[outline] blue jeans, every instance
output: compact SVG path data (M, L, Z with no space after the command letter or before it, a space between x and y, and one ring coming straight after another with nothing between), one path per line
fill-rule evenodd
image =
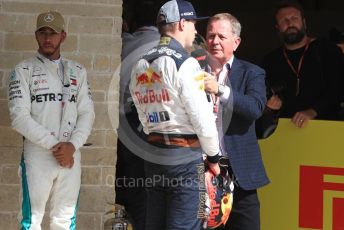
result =
M146 188L147 192L146 230L179 230L183 229L187 230L200 229L201 227L204 204L205 189L204 182L204 165L200 154L200 158L189 163L178 165L160 165L148 162L145 162L145 172L147 180L151 180L152 184Z

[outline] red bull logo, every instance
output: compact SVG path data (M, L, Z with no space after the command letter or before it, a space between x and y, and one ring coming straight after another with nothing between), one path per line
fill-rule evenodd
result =
M158 103L165 102L169 102L170 100L169 94L167 90L166 89L162 89L158 91L151 90L147 90L146 93L141 93L137 91L136 90L135 95L139 103L139 104Z
M157 83L162 83L160 75L157 74L152 68L148 68L145 72L140 75L136 77L137 82L136 85L149 85Z

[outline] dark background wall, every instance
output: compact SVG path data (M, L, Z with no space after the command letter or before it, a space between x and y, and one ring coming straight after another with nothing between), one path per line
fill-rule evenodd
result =
M259 1L249 0L189 0L194 6L199 16L210 16L222 12L229 12L238 18L242 25L241 44L236 54L240 58L248 60L258 64L260 63L264 55L276 47L280 45L274 26L272 12L276 0L263 0ZM316 37L327 36L329 29L334 25L340 28L344 28L344 0L299 0L306 12L306 20L309 34ZM157 11L162 4L167 1L161 0L123 0L124 12L131 12L132 15L135 15L135 7L139 6L138 2L148 1L153 3L154 11ZM197 31L204 36L205 32L206 22L201 22L197 24ZM148 10L140 7L139 12Z

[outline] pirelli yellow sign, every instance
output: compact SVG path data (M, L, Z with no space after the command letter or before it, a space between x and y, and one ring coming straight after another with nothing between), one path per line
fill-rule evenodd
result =
M291 123L289 119L280 119L278 127L274 134L268 138L260 141L260 145L266 169L271 181L269 185L259 190L259 194L261 205L261 230L303 230L307 229L340 230L344 230L344 122L322 121L310 121L305 128L301 129L297 128Z

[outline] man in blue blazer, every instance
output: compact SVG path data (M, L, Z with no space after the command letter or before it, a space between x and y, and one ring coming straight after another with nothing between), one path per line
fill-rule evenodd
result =
M214 104L214 111L217 115L217 120L222 154L229 157L230 166L229 170L233 175L235 179L234 201L232 212L228 221L225 229L236 230L260 230L260 206L256 189L269 183L262 160L255 132L255 121L261 116L265 106L266 101L265 80L265 74L264 70L257 66L245 61L235 58L233 53L240 44L240 38L241 26L238 20L228 13L222 13L211 17L208 23L206 39L210 56L210 64L212 75L217 76L217 79L209 75L205 79L205 88L212 96Z

